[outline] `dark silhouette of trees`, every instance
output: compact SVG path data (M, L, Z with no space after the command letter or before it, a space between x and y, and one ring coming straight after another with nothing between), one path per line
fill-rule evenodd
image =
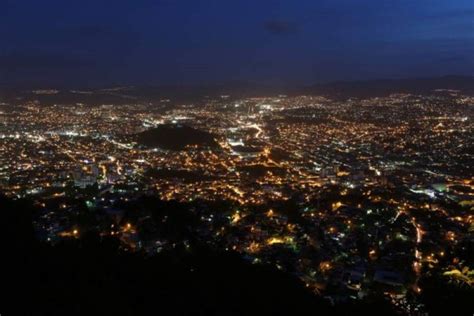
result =
M220 252L195 243L191 249L184 250L179 248L150 257L139 253L125 253L120 251L118 239L100 237L97 232L89 231L77 239L64 240L53 247L39 243L34 238L31 214L36 211L29 203L13 201L1 198L1 220L4 236L1 242L9 246L2 256L8 263L2 272L7 278L2 306L7 314L56 315L81 315L95 313L127 315L153 314L174 315L236 315L257 314L276 315L303 314L308 310L314 310L317 314L326 315L330 309L329 305L310 294L296 278L269 267L252 265L242 260L237 254L230 252ZM171 219L170 230L184 223L176 219ZM186 216L180 218L186 223Z
M121 249L119 240L113 236L105 237L92 229L87 230L77 239L64 239L53 247L36 241L31 216L38 211L28 200L13 201L0 196L0 219L2 255L2 293L0 297L0 312L6 315L86 315L90 314L141 315L159 314L164 315L347 315L367 314L392 315L398 314L388 302L377 297L366 300L329 305L327 301L310 293L296 277L265 265L253 265L243 260L239 254L212 249L194 239L190 239L190 247L177 247L152 256L139 252L126 252ZM191 237L189 228L196 219L187 205L174 202L158 202L155 198L140 202L141 207L150 209L154 223L161 223L159 232L172 240ZM458 312L468 309L472 290L448 287L442 279L431 277L420 281L424 292L422 298L431 314L438 315L447 307Z

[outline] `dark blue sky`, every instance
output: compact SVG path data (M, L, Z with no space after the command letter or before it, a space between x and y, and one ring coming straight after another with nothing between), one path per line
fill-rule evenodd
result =
M237 0L132 0L128 1L84 0L0 0L0 83L93 85L112 84L141 84L210 83L234 81L249 81L265 83L296 84L342 80L405 77L421 77L451 74L474 75L474 0L468 0Z

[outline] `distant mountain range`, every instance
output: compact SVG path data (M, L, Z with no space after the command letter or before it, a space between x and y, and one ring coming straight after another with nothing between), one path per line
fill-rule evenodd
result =
M0 101L21 102L28 100L36 100L46 104L72 104L76 103L95 104L119 104L153 102L165 102L168 98L172 103L189 102L199 102L209 98L214 98L228 95L233 98L257 96L292 95L320 95L335 98L345 98L356 97L363 98L388 95L394 93L403 93L426 94L442 89L457 90L464 94L474 95L474 76L443 76L443 77L408 79L384 79L361 81L344 81L296 87L264 85L245 82L238 82L216 85L180 85L158 86L134 86L112 87L93 89L56 89L20 88L0 86Z
M431 93L436 90L444 89L453 90L458 90L465 94L474 95L474 76L445 76L441 77L406 79L384 79L361 81L343 81L324 84L313 85L302 89L302 92L309 94L317 94L328 95L334 97L367 97L382 96L394 93L402 93L425 94Z

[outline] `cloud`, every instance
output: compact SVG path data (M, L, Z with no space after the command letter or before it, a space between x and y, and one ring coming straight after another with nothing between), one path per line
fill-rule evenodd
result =
M269 20L265 22L263 26L266 31L272 34L277 35L284 35L294 33L298 30L297 29L296 24L293 23L289 21L281 20Z

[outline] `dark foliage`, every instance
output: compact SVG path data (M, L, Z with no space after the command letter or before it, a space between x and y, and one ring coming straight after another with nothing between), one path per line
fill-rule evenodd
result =
M5 235L3 242L10 247L3 253L8 262L4 270L7 281L4 285L8 291L2 295L4 311L16 315L81 315L94 313L128 315L152 314L173 315L234 315L257 314L277 315L302 314L307 310L314 310L323 315L329 313L329 306L309 293L297 279L268 267L251 265L233 253L215 251L199 245L193 246L191 250L177 249L151 257L138 253L133 254L120 252L118 239L100 237L97 233L90 232L77 240L64 241L53 247L35 242L31 221L32 207L25 202L18 203L2 199L1 221Z

